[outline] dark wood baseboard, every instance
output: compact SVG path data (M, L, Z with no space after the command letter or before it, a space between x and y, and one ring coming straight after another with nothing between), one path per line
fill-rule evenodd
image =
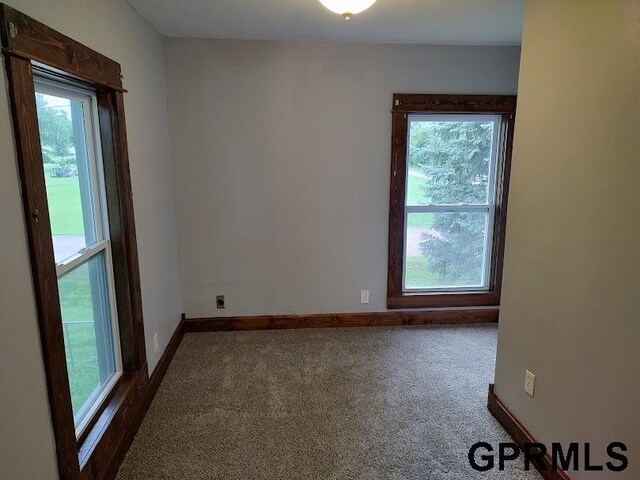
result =
M419 325L438 324L454 324L493 323L497 322L499 311L496 307L492 309L436 310L338 313L299 315L286 314L282 315L241 316L228 317L194 318L185 319L185 333L198 332L247 330L310 328L343 327Z
M179 346L183 337L184 329L185 316L183 313L181 320L170 340L163 354L159 360L154 371L150 377L143 399L143 404L145 413L153 399Z
M128 423L127 429L121 442L120 443L112 460L101 480L114 480L122 462L133 441L136 434L153 399L180 343L183 337L185 322L185 316L183 313L181 320L165 349L146 385L137 406L131 416Z
M514 415L510 411L495 393L493 384L490 384L488 396L488 408L490 412L502 426L518 446L522 449L526 443L539 443ZM532 460L532 463L541 475L547 480L571 480L568 474L560 469L554 471L550 455L546 455L542 460Z

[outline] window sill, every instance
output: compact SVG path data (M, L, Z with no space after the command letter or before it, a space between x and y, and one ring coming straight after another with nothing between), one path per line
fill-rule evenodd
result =
M418 308L438 308L499 306L500 302L500 293L493 290L484 291L444 292L426 292L406 293L389 295L387 299L387 309L393 309Z
M138 405L148 378L146 364L137 372L123 374L106 402L94 423L78 444L78 458L81 471L88 469L92 471L101 471L115 453L124 435L128 430L127 425L134 414L133 410Z

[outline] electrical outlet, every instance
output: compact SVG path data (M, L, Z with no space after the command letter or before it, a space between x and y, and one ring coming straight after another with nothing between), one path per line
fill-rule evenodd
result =
M217 295L216 298L216 305L217 309L225 309L225 296L223 295Z
M158 333L156 332L153 337L154 348L154 352L157 352L159 348L158 335Z
M368 304L369 302L369 290L361 290L360 295L360 303L363 304Z
M534 397L535 379L535 375L531 372L528 369L526 372L524 389L527 394L532 397Z

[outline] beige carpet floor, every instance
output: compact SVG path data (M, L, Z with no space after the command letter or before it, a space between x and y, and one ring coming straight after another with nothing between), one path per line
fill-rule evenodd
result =
M494 325L321 329L186 334L118 474L118 480L254 480L337 479L452 480L485 479L533 480L541 478L534 471L524 472L520 462L504 471L476 472L468 465L467 452L472 443L483 441L496 444L510 439L486 409L487 389L493 378L497 329Z

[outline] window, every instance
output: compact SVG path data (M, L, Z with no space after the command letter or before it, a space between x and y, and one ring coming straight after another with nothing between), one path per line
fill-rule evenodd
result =
M510 151L515 103L515 97L434 95L396 95L394 96L389 254L388 305L392 308L413 307L446 307L499 305L499 300Z
M106 215L106 202L102 163L96 126L97 101L95 93L36 78L35 85L37 112L48 206L62 320L65 354L75 426L78 435L82 433L101 402L111 389L122 372L122 364L120 355L109 227Z
M150 385L146 359L135 224L128 156L121 67L118 63L4 4L0 4L0 29L15 141L40 338L60 480L89 480L111 477L140 420L139 413L145 404L145 393Z

